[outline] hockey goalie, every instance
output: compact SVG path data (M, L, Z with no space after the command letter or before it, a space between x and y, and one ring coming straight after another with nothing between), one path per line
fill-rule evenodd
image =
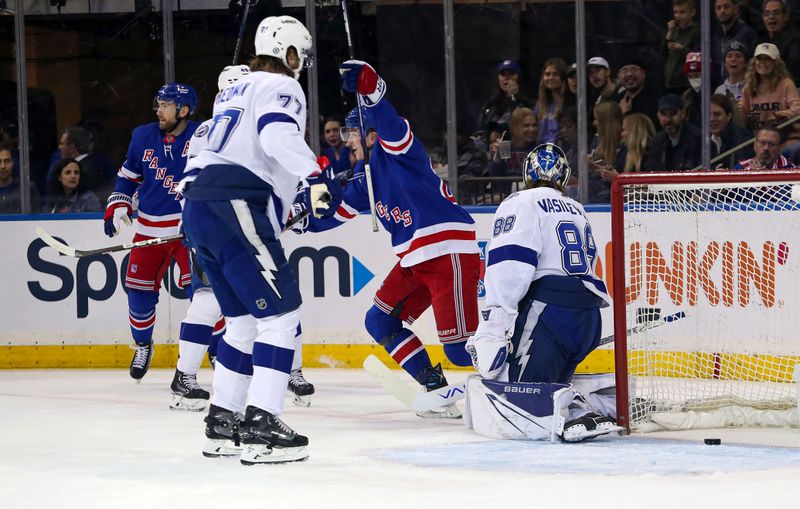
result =
M467 379L465 425L481 435L506 439L545 439L575 442L621 430L614 421L614 375L573 376L577 365L598 346L601 338L601 308L610 305L610 300L603 282L594 277L596 247L589 222L581 205L565 195L564 188L570 177L570 170L563 150L550 143L541 145L529 153L524 163L525 190L512 194L501 203L496 212L486 260L486 303L477 332L468 342L467 348L479 373Z

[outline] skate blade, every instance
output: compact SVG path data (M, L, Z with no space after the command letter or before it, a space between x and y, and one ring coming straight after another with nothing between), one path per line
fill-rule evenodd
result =
M239 457L242 453L242 447L236 447L232 440L226 440L208 439L203 448L202 451L203 456L210 458L231 457Z
M566 442L572 443L594 438L599 436L621 431L625 428L615 425L606 426L601 429L597 429L592 431L588 431L584 430L576 432L565 432L562 438Z
M186 411L199 412L205 410L208 400L202 399L193 399L185 398L181 395L173 394L173 398L168 407L173 410Z
M248 466L263 464L275 464L304 461L309 457L308 449L306 446L285 448L277 447L271 448L266 445L253 444L245 446L240 458L241 464Z
M293 397L292 401L295 406L304 407L308 407L312 404L311 403L310 399L306 396L302 396L294 394Z

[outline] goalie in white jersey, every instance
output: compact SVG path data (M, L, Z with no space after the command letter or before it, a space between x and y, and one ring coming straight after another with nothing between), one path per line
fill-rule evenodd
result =
M227 330L218 347L211 404L206 421L206 437L218 441L219 452L204 450L205 455L226 455L229 442L238 445L239 434L234 430L241 429L242 464L296 461L306 459L308 439L297 433L279 419L292 365L295 334L299 324L301 299L297 279L290 268L278 238L287 220L301 179L320 172L314 155L305 143L306 97L297 80L303 68L310 65L311 36L305 27L291 16L267 17L259 24L255 39L256 56L250 63L251 73L221 91L217 96L207 147L187 163L187 171L200 170L185 191L184 230L201 266L206 272L227 323ZM245 420L239 424L236 414L243 412Z
M583 207L563 193L571 171L560 147L548 143L539 146L529 153L524 163L525 190L512 194L501 203L496 212L486 260L486 300L479 326L467 347L482 378L472 376L467 383L467 425L482 434L500 438L554 438L559 435L570 442L618 430L611 418L592 412L588 406L576 401L571 381L576 367L599 343L601 336L601 308L611 304L604 283L595 277L596 245Z

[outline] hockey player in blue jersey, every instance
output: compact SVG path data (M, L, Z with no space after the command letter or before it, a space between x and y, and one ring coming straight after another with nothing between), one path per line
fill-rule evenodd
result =
M611 304L604 283L594 276L597 249L587 217L581 205L564 194L571 170L560 147L547 143L534 148L524 161L524 175L527 189L510 195L499 206L495 215L491 240L488 246L485 278L486 300L478 330L467 345L480 374L467 381L467 424L479 433L501 438L538 438L559 436L568 441L576 441L617 430L613 419L593 412L575 392L571 384L576 367L599 344L601 333L600 309ZM602 389L596 382L592 390Z
M288 219L300 180L319 172L314 155L305 143L306 97L297 80L304 67L310 65L311 36L303 25L291 16L267 17L260 23L255 36L255 57L250 63L251 73L218 94L207 147L188 163L187 172L197 168L198 174L185 191L184 230L201 266L205 270L228 324L226 332L218 347L212 401L205 421L208 443L203 454L216 457L242 442L241 462L246 465L304 460L307 456L308 438L295 432L280 419L292 363L295 335L300 319L301 298L297 278L290 268L278 237ZM236 415L244 412L242 423Z
M433 308L439 340L443 344L445 356L456 366L469 366L471 360L463 347L477 327L477 291L480 263L474 221L455 201L444 182L436 175L421 142L415 138L408 122L399 116L386 97L386 85L369 64L351 59L340 65L342 85L346 91L357 93L365 106L362 110L365 132L361 133L355 120L359 112L348 114L349 145L361 158L361 137L365 135L371 148L369 160L378 218L386 231L390 233L393 250L400 259L385 279L366 315L365 325L368 332L406 372L429 391L447 385L441 365L433 366L421 340L402 323L412 323L429 307ZM336 227L370 207L362 160L356 167L355 176L344 189L343 197L331 218L311 218L310 231L319 231ZM457 407L451 407L425 416L460 417Z
M137 127L133 132L126 159L119 170L114 192L110 195L104 217L104 231L110 237L118 234L122 223L130 224L133 212L133 195L138 192L138 215L134 242L178 233L181 214L176 188L185 167L189 141L198 125L189 118L197 106L197 95L191 86L179 83L170 83L161 87L154 99L153 106L159 121ZM148 371L153 353L152 337L161 281L173 258L177 262L180 272L179 286L191 291L188 252L180 241L158 245L131 249L125 283L128 292L129 320L136 349L130 367L130 376L138 382Z

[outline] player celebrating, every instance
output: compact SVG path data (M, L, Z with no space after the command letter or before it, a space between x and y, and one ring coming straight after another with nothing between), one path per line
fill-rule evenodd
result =
M308 439L290 428L279 419L292 365L295 336L299 324L301 299L297 280L288 264L278 237L287 220L300 179L319 172L315 157L304 141L306 118L306 97L297 80L303 68L310 65L311 35L301 23L289 16L264 18L258 27L255 39L256 56L250 63L251 72L217 95L207 147L188 163L187 170L200 170L185 192L184 230L199 262L207 274L227 322L226 334L219 343L211 404L206 420L206 435L210 440L203 453L210 456L227 455L238 443L237 428L241 429L242 463L246 465L304 460L307 456ZM239 427L236 413L244 412L244 420Z
M559 435L570 442L618 430L612 419L588 411L585 405L574 405L570 382L577 366L599 343L601 335L601 308L610 305L610 300L603 282L594 277L596 247L589 222L581 205L563 192L571 174L566 158L560 147L549 143L540 145L530 152L524 163L524 175L527 189L508 196L496 210L492 237L487 252L485 283L486 301L479 328L467 345L482 378L471 376L467 383L467 422L479 433L500 438L538 438Z
M429 307L433 308L439 339L449 360L459 366L470 366L470 358L464 348L465 342L477 327L477 289L480 263L474 221L455 201L445 185L433 170L421 142L415 138L407 121L399 116L385 97L386 85L370 65L362 61L350 60L340 66L343 88L349 92L356 92L365 106L361 109L367 145L371 148L370 162L377 213L384 228L390 233L393 249L400 260L386 277L366 315L365 325L368 332L408 374L429 391L448 385L440 364L434 367L420 340L403 322L412 323ZM341 202L332 218L311 219L310 230L319 231L338 226L370 207L362 161L357 167L355 177L345 188ZM349 114L346 123L349 130L348 144L362 160L361 131L358 126L358 109ZM456 407L452 406L443 411L422 416L461 417Z
M137 127L133 132L126 159L118 172L115 190L109 197L104 217L104 231L110 237L119 234L121 222L130 224L133 211L132 198L138 189L138 217L134 242L178 233L181 214L176 188L185 166L188 146L197 124L189 118L197 106L197 95L191 86L179 83L170 83L161 87L153 101L158 121ZM130 367L130 376L139 382L149 369L153 351L152 339L156 307L159 297L160 282L172 259L176 259L180 272L179 287L188 287L190 279L188 252L180 241L131 249L125 283L128 290L129 320L136 349Z

